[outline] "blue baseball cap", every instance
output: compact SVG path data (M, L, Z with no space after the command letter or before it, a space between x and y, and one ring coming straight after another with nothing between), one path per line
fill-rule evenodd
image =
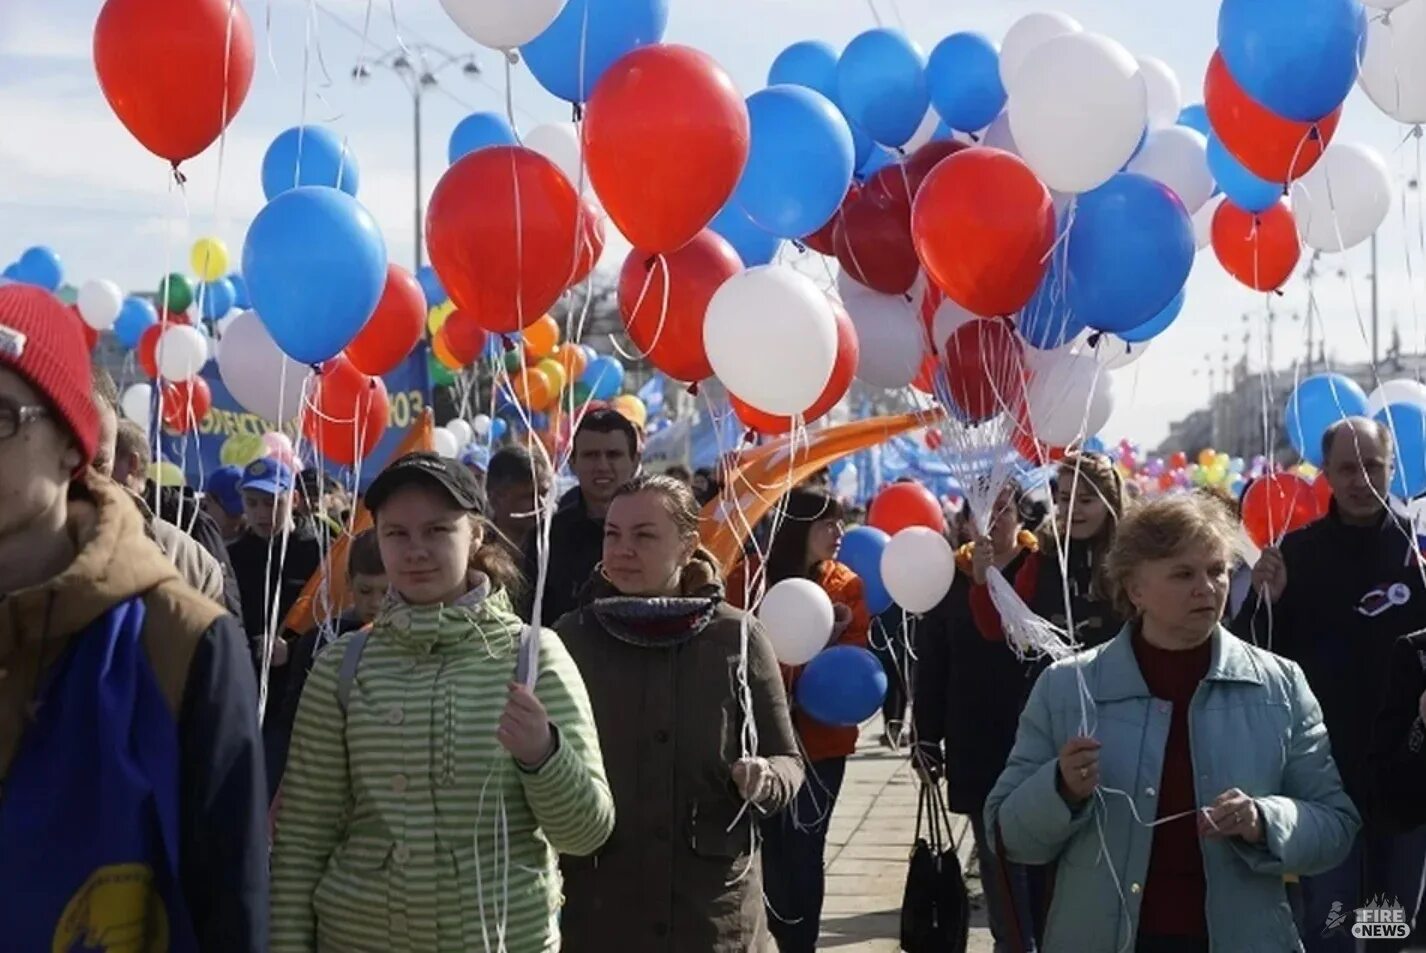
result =
M276 457L267 457L255 461L246 467L240 485L241 490L252 490L276 495L293 489L295 482L293 470Z
M226 514L233 517L242 516L243 510L240 486L244 478L243 470L235 466L224 466L209 474L204 484L203 491L205 496L213 498Z

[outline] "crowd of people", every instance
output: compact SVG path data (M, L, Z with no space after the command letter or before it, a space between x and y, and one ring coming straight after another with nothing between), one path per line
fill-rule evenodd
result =
M1391 432L1364 418L1335 424L1323 438L1330 513L1239 570L1238 521L1223 500L1198 492L1138 502L1108 457L1074 452L1060 463L1048 504L1009 483L984 514L962 513L958 574L943 603L917 620L868 614L863 581L837 558L850 512L825 485L814 481L786 493L775 529L764 526L728 574L700 545L701 507L720 492L715 473L650 474L641 464L642 434L626 417L607 409L585 415L573 438L569 467L577 484L553 503L557 473L522 446L500 447L481 470L427 452L397 458L373 481L362 500L374 526L347 539L345 613L302 632L283 627L308 580L330 559L357 503L315 468L298 473L275 457L209 474L199 494L149 482L149 438L117 413L113 381L91 367L87 349L62 304L34 287L0 288L0 906L15 950L317 951L812 951L818 947L827 833L859 729L816 722L795 701L800 669L780 665L757 618L746 611L761 589L792 578L811 580L835 606L831 643L874 648L889 668L885 744L906 753L924 785L944 785L950 810L970 818L996 953L1352 950L1351 913L1376 897L1404 908L1413 932L1426 869L1426 574L1409 518L1388 493L1393 459ZM993 569L1030 610L1072 638L1075 651L1054 662L1021 656L1006 637Z

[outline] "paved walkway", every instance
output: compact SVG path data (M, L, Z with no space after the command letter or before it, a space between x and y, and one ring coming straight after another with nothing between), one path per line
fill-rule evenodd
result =
M892 953L899 950L899 915L909 855L914 836L917 805L917 784L905 755L880 746L880 719L865 727L856 755L849 759L845 780L832 818L827 851L827 889L819 950L835 950L839 953ZM980 900L980 886L970 865L972 843L967 819L957 816L954 829L972 897L972 925L968 953L991 953L992 945Z

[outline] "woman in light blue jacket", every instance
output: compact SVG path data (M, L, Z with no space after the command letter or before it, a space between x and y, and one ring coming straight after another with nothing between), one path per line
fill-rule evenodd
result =
M1217 500L1183 494L1147 503L1122 521L1107 567L1116 606L1131 621L1112 642L1050 667L1037 682L1022 716L1010 760L986 803L987 830L998 830L1008 860L1024 864L1058 864L1045 944L1046 953L1280 953L1302 949L1285 894L1283 875L1325 872L1345 859L1360 823L1358 811L1344 792L1316 700L1298 666L1238 639L1219 624L1228 592L1235 524Z

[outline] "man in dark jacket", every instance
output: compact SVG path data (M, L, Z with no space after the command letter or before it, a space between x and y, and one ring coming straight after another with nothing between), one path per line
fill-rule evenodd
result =
M1364 826L1349 860L1329 874L1303 878L1304 941L1310 953L1353 949L1353 939L1345 929L1322 934L1334 901L1355 910L1377 895L1399 899L1413 918L1419 903L1426 852L1426 832L1393 834L1374 812L1368 758L1373 724L1392 663L1393 647L1401 636L1426 628L1426 583L1410 521L1388 497L1394 454L1391 432L1370 419L1350 418L1331 426L1323 437L1324 472L1334 494L1328 516L1285 537L1280 548L1266 549L1253 571L1253 588L1231 630L1300 664L1322 706L1334 756L1347 791L1363 814ZM1382 949L1400 949L1387 941L1379 941Z
M88 351L70 311L39 288L15 285L0 290L0 790L0 914L7 950L90 949L119 941L144 949L257 953L266 949L267 879L264 780L252 673L235 620L180 581L176 571L145 533L138 510L115 483L89 469L98 441L98 412L90 392Z
M1407 831L1426 825L1426 632L1400 638L1394 646L1383 703L1374 724L1370 754L1373 811L1379 822L1396 830Z
M529 594L523 601L521 616L534 623L534 594L539 583L539 565L541 552L549 554L538 621L547 627L578 606L578 595L601 560L604 517L616 490L636 474L640 463L641 445L639 432L628 419L616 411L600 409L585 415L574 436L571 466L579 482L578 488L565 495L550 521L547 547L537 525L525 543L524 574Z

